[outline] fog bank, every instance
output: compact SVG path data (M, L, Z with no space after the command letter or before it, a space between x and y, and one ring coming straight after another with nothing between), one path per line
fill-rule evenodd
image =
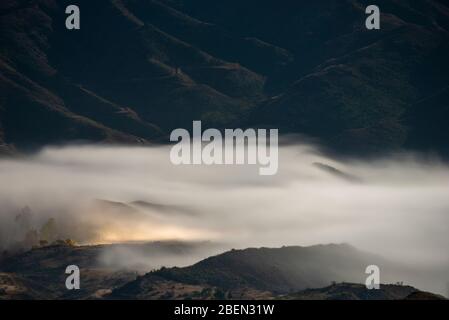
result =
M413 266L444 270L449 266L449 167L438 161L422 161L410 154L375 160L354 160L336 161L320 154L317 148L304 144L290 144L280 147L278 173L274 176L259 176L257 165L174 166L170 161L168 146L146 147L118 147L74 146L44 149L36 155L16 160L0 159L0 247L8 248L23 240L30 229L40 230L53 217L57 232L53 237L71 238L80 243L108 243L128 241L156 241L163 240L208 241L223 243L230 248L242 248L255 246L311 245L321 243L349 243L355 246Z

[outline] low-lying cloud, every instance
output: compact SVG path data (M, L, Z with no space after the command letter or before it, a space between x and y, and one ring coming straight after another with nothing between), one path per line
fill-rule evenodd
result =
M13 246L25 236L19 224L24 222L18 217L26 205L32 211L26 227L38 230L52 218L57 226L58 237L72 238L81 243L108 243L128 241L157 241L161 240L210 241L224 244L229 248L242 248L253 246L310 245L320 243L349 243L357 247L415 266L443 269L449 266L449 167L440 161L422 160L411 154L373 160L335 160L320 154L317 148L304 144L288 144L279 148L279 173L274 176L259 176L257 166L243 165L219 166L174 166L169 159L169 146L137 147L70 146L62 148L47 148L28 158L0 160L0 247L7 248Z

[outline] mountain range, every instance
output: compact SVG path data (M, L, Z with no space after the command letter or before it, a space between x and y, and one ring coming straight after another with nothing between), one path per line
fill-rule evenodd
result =
M165 142L171 130L178 127L190 128L192 120L202 120L205 127L227 128L246 127L276 127L283 133L297 133L309 136L338 151L362 154L404 149L436 151L446 155L449 149L447 128L449 80L449 5L445 0L376 0L381 12L381 30L365 29L365 9L370 3L364 0L273 1L135 0L62 1L50 0L5 0L0 5L0 152L6 153L36 149L48 144L87 142L107 142L133 144ZM81 30L65 29L65 8L70 4L78 5L81 13Z
M187 267L164 267L145 273L139 272L131 267L125 268L105 263L101 257L105 251L118 246L123 248L145 251L149 259L164 251L168 254L180 255L190 252L195 248L191 244L173 243L124 244L89 246L75 246L61 243L36 248L20 253L4 254L0 261L0 299L179 299L231 299L334 300L362 300L443 299L441 296L421 291L411 286L393 282L393 278L401 275L400 267L377 256L359 250L349 245L344 244L321 245L308 247L250 248L242 250L232 250L207 258ZM382 285L380 290L369 290L362 284L367 276L364 272L367 264L378 263L382 268ZM80 268L81 290L68 291L65 287L65 268L73 263Z

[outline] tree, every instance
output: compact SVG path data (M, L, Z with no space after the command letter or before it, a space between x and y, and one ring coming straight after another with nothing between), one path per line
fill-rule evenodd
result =
M42 227L40 231L40 239L46 241L50 243L56 240L57 238L57 232L56 223L54 218L50 218Z
M19 213L15 216L15 222L18 228L18 232L22 235L23 235L30 230L32 223L32 217L33 215L31 209L27 206L23 208L22 208Z
M76 246L76 241L72 239L66 239L65 242L66 245L71 246L71 247Z

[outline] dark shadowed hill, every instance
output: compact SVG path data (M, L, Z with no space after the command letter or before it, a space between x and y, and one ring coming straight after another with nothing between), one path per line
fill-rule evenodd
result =
M183 268L163 268L140 277L120 288L114 290L110 298L117 299L159 299L166 290L171 287L175 288L165 297L176 298L182 298L183 293L191 296L192 292L186 292L180 289L185 286L197 293L191 297L204 298L215 298L219 297L253 299L273 297L279 297L283 299L321 298L338 299L345 297L349 299L403 299L416 290L410 287L399 285L385 287L377 293L369 293L363 285L348 285L344 288L343 283L364 283L366 278L365 269L369 264L378 264L383 271L382 276L382 282L395 282L393 277L401 275L396 266L377 256L362 252L348 245L320 245L309 247L285 247L277 249L262 248L258 249L233 250L220 255L208 258L192 266ZM322 288L332 283L339 283L337 287L331 287L314 291L307 288Z
M83 299L99 297L106 292L110 292L112 288L123 285L136 277L135 271L118 271L101 265L98 259L102 248L98 246L90 247L75 247L63 245L56 245L35 249L0 260L0 300L19 299ZM73 264L80 268L83 280L81 290L68 291L65 285L66 274L65 273L66 267Z
M173 241L164 242L130 243L88 246L76 246L64 244L59 244L48 245L17 253L8 252L0 253L0 300L5 299L96 299L111 292L114 288L122 286L135 279L138 273L147 272L161 265L172 265L176 261L195 261L196 256L206 255L206 252L216 251L211 243L195 242L190 243ZM81 280L81 290L68 291L65 286L66 275L65 270L68 265L75 265L80 268Z
M282 293L300 290L306 288L313 288L325 286L333 281L342 282L340 281L361 282L365 277L365 268L379 258L363 253L348 245L330 245L326 246L300 247L286 247L278 249L263 248L259 249L233 250L220 255L206 259L193 266L185 268L175 268L160 270L156 274L172 280L189 283L205 283L225 288L231 288L241 286L252 287L256 289Z
M300 292L287 295L282 297L283 299L302 300L400 300L407 299L414 296L418 297L424 294L424 293L410 286L396 285L381 285L380 290L368 290L363 284L339 283L324 288L314 289L307 289ZM440 299L435 295L429 294L429 300ZM422 300L418 298L417 300Z
M179 126L190 128L192 120L203 120L205 126L224 127L258 126L279 127L282 133L293 132L313 136L340 151L379 152L405 147L448 152L447 128L441 120L447 117L447 90L449 86L449 8L445 0L377 0L382 13L381 30L369 31L365 29L365 9L369 2L364 0L274 1L139 0L58 1L54 0L3 0L0 7L0 152L71 141L90 141L136 143L165 139L170 130ZM65 30L65 6L76 3L81 8L81 31Z
M409 286L398 285L383 285L380 290L367 290L365 286L351 283L364 283L366 265L370 263L378 263L382 270L382 283L394 282L386 276L392 266L379 257L359 251L348 245L324 245L308 247L285 247L277 249L262 248L258 249L233 250L201 261L191 266L182 268L164 268L139 276L140 268L135 269L124 261L118 263L120 259L129 259L135 253L147 258L147 270L151 269L150 264L159 264L165 256L172 257L191 256L195 251L207 249L210 245L205 243L154 242L156 243L132 243L91 246L77 246L62 244L40 247L21 253L3 255L0 259L0 299L194 299L325 299L338 300L343 299L358 300L383 299L387 300L410 299L427 300L441 299L442 297L423 292ZM69 291L65 288L65 268L71 264L78 265L81 273L81 290Z
M411 286L395 284L381 285L379 290L368 290L365 285L348 283L338 283L324 288L312 289L308 289L280 297L283 299L302 300L446 300L445 298L439 295L421 291Z

